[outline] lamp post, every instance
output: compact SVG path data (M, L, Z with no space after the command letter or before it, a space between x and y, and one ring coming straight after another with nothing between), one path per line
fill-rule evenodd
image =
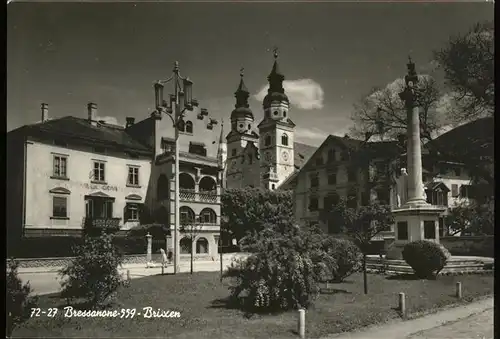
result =
M159 80L154 84L155 94L155 100L156 110L160 113L165 113L172 121L175 134L175 163L174 167L175 185L175 208L174 239L174 275L180 271L180 235L179 231L180 223L180 217L179 210L180 206L179 199L180 190L179 185L179 126L183 121L184 111L192 109L191 103L192 101L192 82L187 78L183 78L180 74L177 60L174 64L173 73L170 78L163 80ZM174 93L170 97L170 104L163 100L163 88L165 83L173 82L174 88Z

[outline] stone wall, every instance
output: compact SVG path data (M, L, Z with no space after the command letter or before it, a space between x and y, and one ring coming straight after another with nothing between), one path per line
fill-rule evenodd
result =
M452 255L465 256L477 256L494 257L494 236L461 236L459 237L451 236L440 238L440 242L449 250Z

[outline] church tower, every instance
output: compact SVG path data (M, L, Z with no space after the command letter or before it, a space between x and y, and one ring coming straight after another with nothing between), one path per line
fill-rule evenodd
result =
M258 187L260 183L260 168L258 144L259 136L253 129L254 117L248 103L249 93L243 79L243 69L241 69L240 76L240 82L235 94L236 101L235 108L231 114L231 130L226 137L227 143L227 160L226 183L226 188L238 188L248 186Z
M274 64L271 72L268 77L269 87L268 92L263 101L264 117L260 124L258 125L260 137L260 146L261 186L271 190L275 189L287 178L294 172L294 133L295 125L289 117L289 111L290 103L283 87L284 76L280 71L278 63L278 57L277 48L274 51Z

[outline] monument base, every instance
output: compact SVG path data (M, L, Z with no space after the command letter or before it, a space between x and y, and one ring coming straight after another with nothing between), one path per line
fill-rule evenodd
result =
M425 202L419 200L414 203L408 203L399 208L392 210L394 216L395 224L395 238L394 242L389 248L387 254L387 259L399 260L403 259L402 254L403 248L407 243L419 240L425 240L439 243L439 217L446 209L440 206L431 205Z

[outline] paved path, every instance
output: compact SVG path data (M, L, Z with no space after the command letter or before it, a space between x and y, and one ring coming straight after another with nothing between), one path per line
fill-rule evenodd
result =
M437 338L444 339L471 339L475 338L480 339L494 339L493 328L493 309L489 309L485 311L457 321L448 323L438 327L413 334L407 337L407 339L433 339Z
M471 339L475 338L482 339L493 339L493 298L488 298L463 306L455 307L419 318L406 321L396 321L383 325L369 327L358 332L347 333L328 336L322 339L401 339L405 338L410 339L441 339L464 338Z
M40 272L26 271L24 272L20 270L18 275L23 282L29 281L34 293L39 295L46 294L55 293L60 291L60 281L57 271L47 272ZM153 275L161 274L161 267L146 268L144 264L138 264L134 265L128 265L119 271L125 276L127 270L130 270L130 274L132 279ZM211 272L220 270L220 261L208 261L204 262L194 262L194 271L200 271ZM180 272L190 272L190 261L187 262L182 262L180 266ZM165 268L164 273L173 273L173 265ZM225 266L230 265L230 261L224 261Z

